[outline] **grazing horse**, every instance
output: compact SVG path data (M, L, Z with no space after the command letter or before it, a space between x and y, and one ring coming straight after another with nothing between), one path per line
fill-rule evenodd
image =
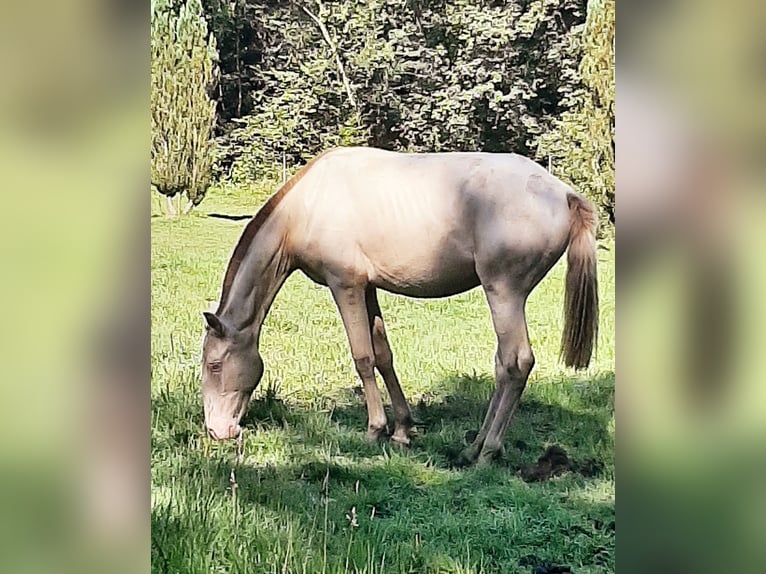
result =
M388 433L387 419L374 373L377 368L391 397L394 422L393 441L409 445L414 420L396 374L376 289L419 298L447 297L482 285L488 302L498 342L495 363L496 386L477 439L460 454L464 463L488 462L502 452L505 432L534 364L525 317L525 303L529 294L568 248L562 355L567 366L584 369L589 363L597 331L598 311L595 238L596 214L592 204L533 161L515 154L475 153L399 153L370 148L336 148L313 159L271 197L247 225L227 266L217 312L204 314L207 330L203 346L202 391L206 426L212 439L234 438L241 432L240 421L265 368L258 350L262 325L274 298L288 276L297 269L331 290L346 330L356 370L363 385L368 414L367 438L374 442Z

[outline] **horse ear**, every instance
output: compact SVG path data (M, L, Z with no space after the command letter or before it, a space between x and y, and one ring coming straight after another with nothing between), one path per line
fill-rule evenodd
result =
M226 335L226 331L225 327L221 319L211 312L203 312L204 317L207 325L207 329L215 335L222 338Z

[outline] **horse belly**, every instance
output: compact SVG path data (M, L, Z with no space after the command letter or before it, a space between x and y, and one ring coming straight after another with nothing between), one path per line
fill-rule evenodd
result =
M464 252L454 246L449 246L439 250L421 249L413 245L408 248L396 249L377 249L374 257L367 256L370 263L369 279L372 284L387 291L407 296L422 298L432 298L450 296L476 287L479 283L472 254Z

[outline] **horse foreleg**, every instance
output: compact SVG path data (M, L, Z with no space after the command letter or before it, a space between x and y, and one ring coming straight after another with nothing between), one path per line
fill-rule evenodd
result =
M387 337L384 323L375 288L369 288L366 293L367 309L375 358L375 364L383 379L391 399L395 426L392 440L403 445L409 445L411 435L415 432L414 423L409 406L402 390L393 365L393 355Z
M363 385L368 413L368 421L367 440L374 442L387 435L387 420L382 401L381 395L375 377L375 356L369 324L369 320L365 302L365 289L363 285L353 287L331 287L331 291L339 310L348 338L356 369Z

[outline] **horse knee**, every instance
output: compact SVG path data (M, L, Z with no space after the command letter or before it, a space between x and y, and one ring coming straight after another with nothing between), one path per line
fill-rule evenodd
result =
M526 379L532 370L535 364L535 358L531 348L527 346L520 351L517 358L517 367L522 377Z
M354 361L357 373L363 381L374 377L375 360L373 356L365 356L356 358L355 356Z
M519 379L526 380L534 366L535 362L535 358L531 349L527 344L511 352L496 355L496 367L498 375L503 374L509 376L514 379Z

